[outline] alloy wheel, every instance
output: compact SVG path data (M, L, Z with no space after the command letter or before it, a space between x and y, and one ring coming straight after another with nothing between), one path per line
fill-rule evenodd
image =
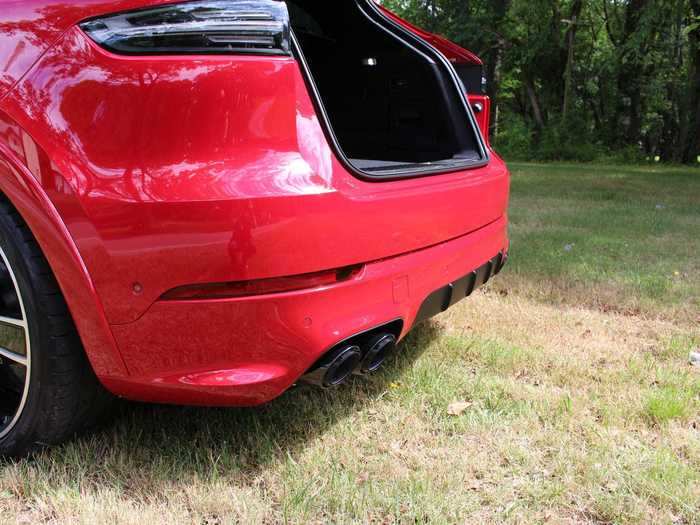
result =
M21 415L28 396L31 371L31 363L30 342L27 319L21 293L14 273L4 250L0 247L0 438L6 436L17 423Z

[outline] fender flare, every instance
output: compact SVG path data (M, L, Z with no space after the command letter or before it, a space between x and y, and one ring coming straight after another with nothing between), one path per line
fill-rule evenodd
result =
M90 363L98 378L129 376L128 372L113 336L98 294L81 256L67 228L53 204L33 174L21 159L0 141L0 190L21 216L36 239L54 274L68 306Z

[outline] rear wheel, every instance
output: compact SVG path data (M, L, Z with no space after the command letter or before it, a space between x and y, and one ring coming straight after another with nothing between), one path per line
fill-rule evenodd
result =
M96 416L105 409L111 398L98 382L85 356L67 307L52 273L29 229L9 203L0 200L0 455L15 456L24 455L45 445L56 444L94 422Z
M31 374L31 349L25 310L17 282L4 250L0 246L0 383L0 439L9 434L16 424L22 413L28 393Z

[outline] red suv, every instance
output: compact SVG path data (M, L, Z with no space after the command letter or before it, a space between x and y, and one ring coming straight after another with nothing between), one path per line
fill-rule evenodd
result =
M370 0L208 0L177 2L170 0L4 0L0 16L0 454L17 455L62 440L90 422L111 394L138 401L215 406L252 406L270 401L299 381L332 388L354 374L372 373L412 327L466 297L500 270L507 257L508 170L488 144L488 99L483 94L483 63L471 53L439 37L417 29Z

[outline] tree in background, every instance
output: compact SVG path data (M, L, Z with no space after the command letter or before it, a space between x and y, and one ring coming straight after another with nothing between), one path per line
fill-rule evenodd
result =
M587 160L603 157L632 161L659 156L663 161L697 163L700 155L700 0L383 0L384 5L416 24L446 37L480 55L485 60L490 94L493 100L492 128L495 144L506 155L529 158Z

